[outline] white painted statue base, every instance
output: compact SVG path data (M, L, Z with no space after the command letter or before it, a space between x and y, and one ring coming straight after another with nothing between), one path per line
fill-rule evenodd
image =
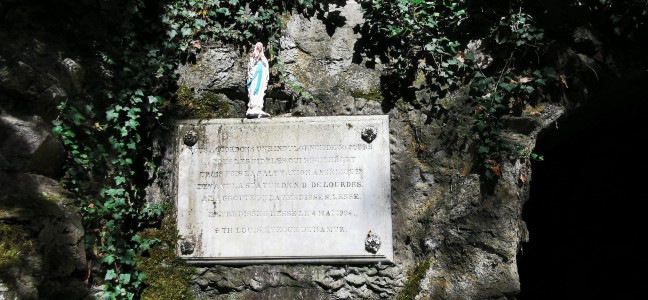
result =
M270 116L271 115L258 108L249 108L246 113L246 118L250 119L259 118L269 118Z

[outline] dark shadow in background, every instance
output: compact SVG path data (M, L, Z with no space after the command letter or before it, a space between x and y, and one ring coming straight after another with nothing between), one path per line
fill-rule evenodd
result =
M644 294L644 289L648 259L642 246L646 231L645 188L648 184L646 177L645 146L648 141L645 122L648 105L648 97L638 82L630 92L624 91L601 96L603 105L574 114L568 121L558 122L558 129L552 128L539 137L535 152L544 155L545 161L533 163L530 200L525 204L522 216L529 229L529 243L525 243L517 258L521 283L521 292L515 299L633 299L635 295Z
M60 100L41 97L49 86L56 84L65 89L69 103L87 104L90 99L98 112L113 102L100 96L104 90L122 82L130 82L133 78L117 72L123 70L118 62L114 73L105 71L99 52L106 53L110 56L121 57L124 48L113 39L124 36L122 22L129 20L128 5L135 2L127 0L99 1L91 0L69 1L45 0L0 0L0 69L6 69L2 79L10 79L0 85L0 109L13 116L28 115L38 115L51 127L50 121L57 116L56 104ZM56 240L62 245L76 245L65 226L70 218L69 212L43 198L38 189L45 184L37 180L48 181L38 176L27 176L28 171L15 163L20 159L30 160L30 152L19 158L7 155L7 148L16 154L16 149L27 148L29 141L18 136L11 136L13 128L0 121L0 154L9 162L0 167L0 211L5 210L12 213L0 216L0 223L22 228L28 233L27 237L34 246L33 255L25 255L20 262L0 270L0 279L17 295L17 299L34 299L38 289L38 299L85 299L94 297L84 282L87 272L83 258L79 268L68 270L67 262L57 258L78 258L77 252L70 251L70 247L58 249L49 241ZM132 25L141 31L141 38L158 41L165 30L160 23L161 10L168 1L146 0L146 9L142 12L143 18ZM61 60L71 58L83 67L81 88L71 89ZM22 280L28 275L37 276L33 281ZM38 285L19 289L25 282ZM135 161L132 165L145 166L141 161ZM147 153L137 157L142 158L151 156Z

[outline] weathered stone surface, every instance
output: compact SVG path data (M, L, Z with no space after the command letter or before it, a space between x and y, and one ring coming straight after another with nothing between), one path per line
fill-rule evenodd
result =
M63 165L65 157L65 153L62 144L56 139L52 135L48 135L39 146L32 154L28 164L25 169L31 173L43 175L52 178L58 178L61 176L63 169Z
M301 299L326 300L330 299L328 294L316 289L289 287L282 287L278 288L274 288L265 290L261 292L247 291L233 295L226 295L211 297L210 299L220 300L218 299L226 300L272 300L295 299Z
M50 121L58 101L66 99L68 93L57 84L74 80L75 92L81 92L83 83L81 67L70 59L66 61L69 67L68 74L58 78L51 75L56 73L34 61L8 61L0 56L0 89L3 93L0 108L0 226L13 229L14 235L20 235L21 239L12 241L7 247L22 249L20 258L0 267L0 298L13 299L45 299L70 298L81 299L88 294L84 283L77 277L87 268L83 238L84 233L80 217L76 212L75 201L65 190L56 179L60 177L65 153L61 144L52 135ZM24 110L33 106L31 111Z
M3 113L0 116L0 136L3 136L3 140L0 144L0 151L13 168L17 170L26 170L34 153L43 145L43 151L52 151L53 156L51 161L47 159L37 158L41 162L35 161L34 168L52 172L56 172L60 171L62 155L62 148L54 146L58 143L52 140L49 131L43 122L38 117L20 118Z
M197 54L195 63L190 62L179 66L177 71L179 78L178 85L187 87L196 90L208 90L212 91L225 90L238 90L244 94L245 83L247 70L245 57L238 55L237 49L227 45L215 45L205 47Z
M31 65L21 60L15 61L10 61L0 56L0 88L14 95L24 95L30 98L34 98L35 97L54 83L49 77L39 76L38 71L34 69Z
M5 159L4 155L0 152L0 170L6 171L10 169L11 167L10 163Z
M73 59L68 57L63 59L59 62L60 68L63 72L65 76L62 76L62 85L65 90L69 91L69 94L73 95L81 93L84 89L85 73L81 65ZM49 91L51 94L52 90ZM53 91L56 92L56 90Z
M11 109L16 108L26 113L35 114L39 115L42 119L50 121L54 119L57 113L56 106L62 101L66 100L69 92L61 81L69 81L66 74L59 74L58 69L50 67L53 61L41 66L42 61L18 60L10 60L4 57L0 54L0 88L3 92L3 96L12 99L3 104L3 109ZM33 41L37 45L41 43L38 41ZM56 60L52 56L51 60Z
M380 105L375 104L382 99L380 95L380 73L379 68L370 69L353 63L354 57L356 53L355 46L360 36L354 29L364 21L358 4L354 1L348 1L342 5L334 4L324 4L329 12L324 18L325 22L317 18L308 18L299 14L293 14L288 22L285 35L281 39L282 50L279 54L279 60L283 62L288 80L302 87L309 93L320 100L308 103L297 103L295 111L307 115L342 115L365 114L383 114ZM355 103L356 99L362 99L362 102ZM366 106L367 102L373 103Z
M20 260L6 269L0 268L0 274L13 274L16 280L4 281L8 287L26 299L39 299L57 295L64 296L73 293L80 295L85 294L85 286L80 282L76 282L72 275L86 268L86 260L83 239L83 229L80 218L76 213L73 200L57 181L40 175L16 173L8 173L0 170L0 203L0 224L13 224L25 232L23 243L30 251L23 256Z
M344 278L349 284L357 287L361 286L365 284L366 280L364 277L365 276L354 274L349 274Z

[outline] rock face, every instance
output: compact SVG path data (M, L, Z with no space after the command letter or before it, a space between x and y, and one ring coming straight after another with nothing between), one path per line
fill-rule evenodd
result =
M73 58L56 58L57 53L49 52L48 44L34 36L30 43L30 51L24 51L21 39L8 39L7 32L0 33L0 128L0 299L81 299L88 294L83 281L86 271L86 259L84 247L84 232L80 217L76 211L76 202L58 181L62 177L65 154L62 144L51 135L52 121L57 115L56 106L70 95L80 93L85 83L82 67ZM12 19L16 11L8 12L3 10L3 16Z
M3 138L0 144L0 229L2 236L0 243L0 282L7 291L0 291L0 296L4 296L8 299L40 299L51 297L70 295L83 296L85 292L83 281L77 279L77 274L86 269L86 261L83 240L84 233L80 218L76 212L74 199L63 189L57 180L62 172L63 149L57 140L53 138L39 119L14 117L3 112L0 116L0 134Z

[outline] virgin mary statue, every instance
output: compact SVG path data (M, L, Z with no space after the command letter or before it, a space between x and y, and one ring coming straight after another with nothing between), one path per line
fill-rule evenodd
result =
M265 92L267 88L269 77L269 66L268 61L264 54L262 42L257 42L254 47L254 51L250 55L250 57L247 71L247 89L249 98L248 107L246 114L246 118L263 118L270 117L270 115L263 111Z

